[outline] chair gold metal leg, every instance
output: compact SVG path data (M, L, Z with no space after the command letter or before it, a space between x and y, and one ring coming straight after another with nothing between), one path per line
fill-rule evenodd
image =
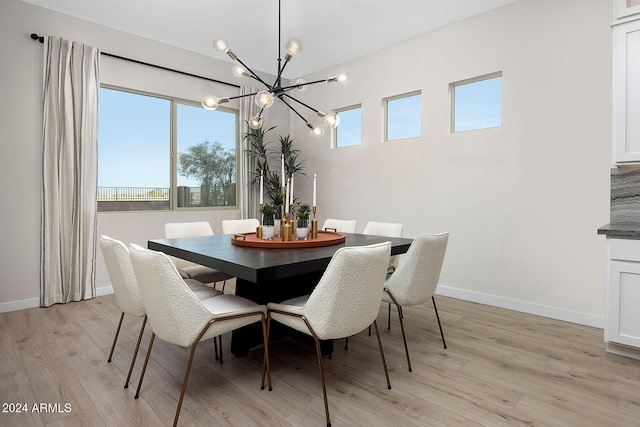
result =
M373 323L376 334L380 352L381 357L384 369L386 379L387 383L388 389L391 389L391 386L388 371L386 362L380 337L379 331L377 326L377 322L375 319Z
M434 296L432 296L432 300L438 324L443 342L444 348L446 349L447 347L444 336L443 331L437 309Z
M266 338L267 342L269 341L270 331L270 327L271 317L269 312L267 313L266 322ZM262 377L261 384L261 389L264 389L264 384L266 369L267 368L266 363L267 362L266 358L263 358ZM269 391L271 391L272 390L270 386ZM269 375L270 377L270 373L269 371Z
M147 320L147 316L145 314L145 316L142 323L134 353L133 354L128 375L125 382L124 389L128 388L131 376L137 356L138 351L140 346L141 340L143 336L144 331Z
M391 303L389 303L388 306L388 328L386 329L390 330L391 320L390 322L391 312Z
M154 341L155 337L155 333L152 333L144 364L141 372L139 382L134 399L138 399L141 386L146 370L149 359Z
M345 340L345 345L344 350L348 350L348 343L349 337L346 337Z
M176 427L177 425L186 389L195 352L199 339L192 345L190 355L186 369L181 392L174 420L173 426Z
M262 324L263 330L264 350L263 365L262 378L261 389L264 389L265 369L266 367L266 371L268 380L268 387L269 391L272 391L270 368L269 358L268 343L269 329L267 325L267 321L263 315Z
M126 313L122 312L115 335L108 359L108 363L112 362L111 361L112 355L114 351L116 343L123 320L125 314Z
M315 334L313 335L315 342L319 368L322 388L324 400L326 419L327 423L327 427L331 426L329 411L327 396L326 390L325 381L323 370L320 342Z
M213 339L214 343L214 350L215 360L217 361L219 360L218 349L218 345L217 337L216 337Z
M397 305L399 319L401 328L402 334L405 350L408 366L409 373L410 372L412 372L412 368L410 362L409 352L404 328L403 323L403 318L402 307L399 305Z

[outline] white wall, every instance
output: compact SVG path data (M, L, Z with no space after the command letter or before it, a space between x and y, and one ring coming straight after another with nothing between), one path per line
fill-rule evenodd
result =
M350 87L329 86L304 92L304 100L324 111L361 103L363 115L363 145L331 150L329 135L315 141L292 119L293 138L303 142L308 172L318 174L318 214L321 221L328 217L358 219L358 231L370 220L405 223L405 236L445 231L451 234L438 293L602 327L604 321L605 238L596 234L597 228L609 222L609 172L611 165L611 90L612 48L610 24L612 9L611 0L523 0L340 65L352 74ZM503 74L503 127L449 134L449 83L502 70ZM382 143L382 98L421 89L423 104L422 138ZM304 77L310 80L330 74L329 70ZM309 183L297 195L310 194Z
M0 64L0 142L2 149L0 160L0 231L0 312L36 306L39 304L40 254L41 120L42 102L41 98L43 45L30 39L30 33L59 36L99 47L102 51L237 84L243 83L233 77L229 63L100 26L15 0L1 0L0 5L0 50L4 58ZM103 56L101 60L101 81L104 83L199 101L204 94L236 95L238 89L213 84L206 81ZM215 211L104 213L98 215L98 232L124 241L146 245L147 239L160 238L164 235L163 227L166 222L209 220L216 233L221 233L220 220L240 217L239 209L213 210ZM109 292L110 284L101 253L97 254L96 286L99 293ZM267 122L282 123L281 128L288 129L288 112L275 110L266 117Z
M307 90L302 99L323 110L363 103L364 140L362 146L330 150L328 134L319 141L309 136L299 118L290 117L290 132L307 160L307 174L318 173L319 221L329 217L358 219L360 231L367 220L404 222L406 236L449 230L451 238L438 292L601 327L604 310L604 283L605 241L595 230L609 220L609 171L611 164L611 9L610 0L523 0L344 64L353 77L348 88L329 85ZM0 143L3 149L0 158L0 311L38 304L39 280L41 77L42 46L27 37L32 32L78 40L109 52L233 82L227 63L38 8L17 0L5 0L0 3L0 49L5 59L0 64ZM503 71L504 112L502 128L450 134L448 83L496 71ZM100 214L98 231L126 241L141 243L162 235L162 225L169 220L209 219L218 233L220 219L239 216L238 210L213 212ZM423 90L423 137L412 140L381 143L381 98L418 89ZM102 78L193 89L190 95L199 98L200 89L152 71L123 72L105 59ZM296 176L296 195L310 199L311 180ZM96 286L108 286L100 254ZM288 119L277 118L278 131L289 128ZM306 78L333 74L336 68Z

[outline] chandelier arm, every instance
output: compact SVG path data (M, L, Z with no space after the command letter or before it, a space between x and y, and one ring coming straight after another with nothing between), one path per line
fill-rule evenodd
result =
M286 91L297 88L301 86L307 86L316 84L320 83L329 82L328 78L323 78L325 79L315 80L317 81L306 82L302 84L296 84L279 88L283 91Z
M285 96L290 99L302 105L318 114L320 113L319 110L316 109L297 99L285 93L283 93L283 96Z
M273 86L271 86L268 84L263 80L249 67L245 64L243 63L241 59L236 57L236 60L250 73L252 77L260 82L267 87L270 91L273 90Z
M242 98L250 96L253 96L257 94L259 92L255 92L253 93L245 94L229 97L225 97L229 100L235 99Z
M280 81L283 72L285 68L289 61L285 61L284 65L280 66L281 60L279 57L278 60L279 66L278 64L279 71L274 84L273 87L278 87L281 80Z
M309 122L292 106L287 102L284 99L280 98L283 103L288 107L302 120L307 124L309 124Z

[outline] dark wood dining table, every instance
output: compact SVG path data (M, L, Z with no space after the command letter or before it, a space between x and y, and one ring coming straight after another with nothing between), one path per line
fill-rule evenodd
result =
M361 246L390 241L392 245L390 255L397 255L407 252L413 239L347 233L342 233L345 237L345 241L335 245L305 248L260 248L239 246L232 243L232 235L221 235L168 239L148 240L148 248L155 250L227 273L236 277L236 294L261 304L280 301L310 293L316 285L336 251L341 247ZM252 346L260 344L260 330L252 327L232 332L231 350L233 354L240 355L245 354Z

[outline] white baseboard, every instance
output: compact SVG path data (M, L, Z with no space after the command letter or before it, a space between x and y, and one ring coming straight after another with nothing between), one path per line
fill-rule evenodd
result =
M569 322L602 329L604 328L604 317L547 306L541 305L505 298L439 285L435 294L463 300L540 316ZM28 299L4 303L0 303L0 313L15 311L32 308L39 307L39 298ZM96 288L96 296L100 296L113 294L113 288L110 286Z
M583 325L597 328L604 329L604 316L599 316L553 307L500 297L439 285L438 286L435 294L482 304L516 311Z
M40 298L30 298L28 299L8 302L4 303L0 303L0 313L16 311L33 308L36 308L40 306ZM106 295L113 294L113 290L112 286L107 286L105 287L96 288L96 297Z

